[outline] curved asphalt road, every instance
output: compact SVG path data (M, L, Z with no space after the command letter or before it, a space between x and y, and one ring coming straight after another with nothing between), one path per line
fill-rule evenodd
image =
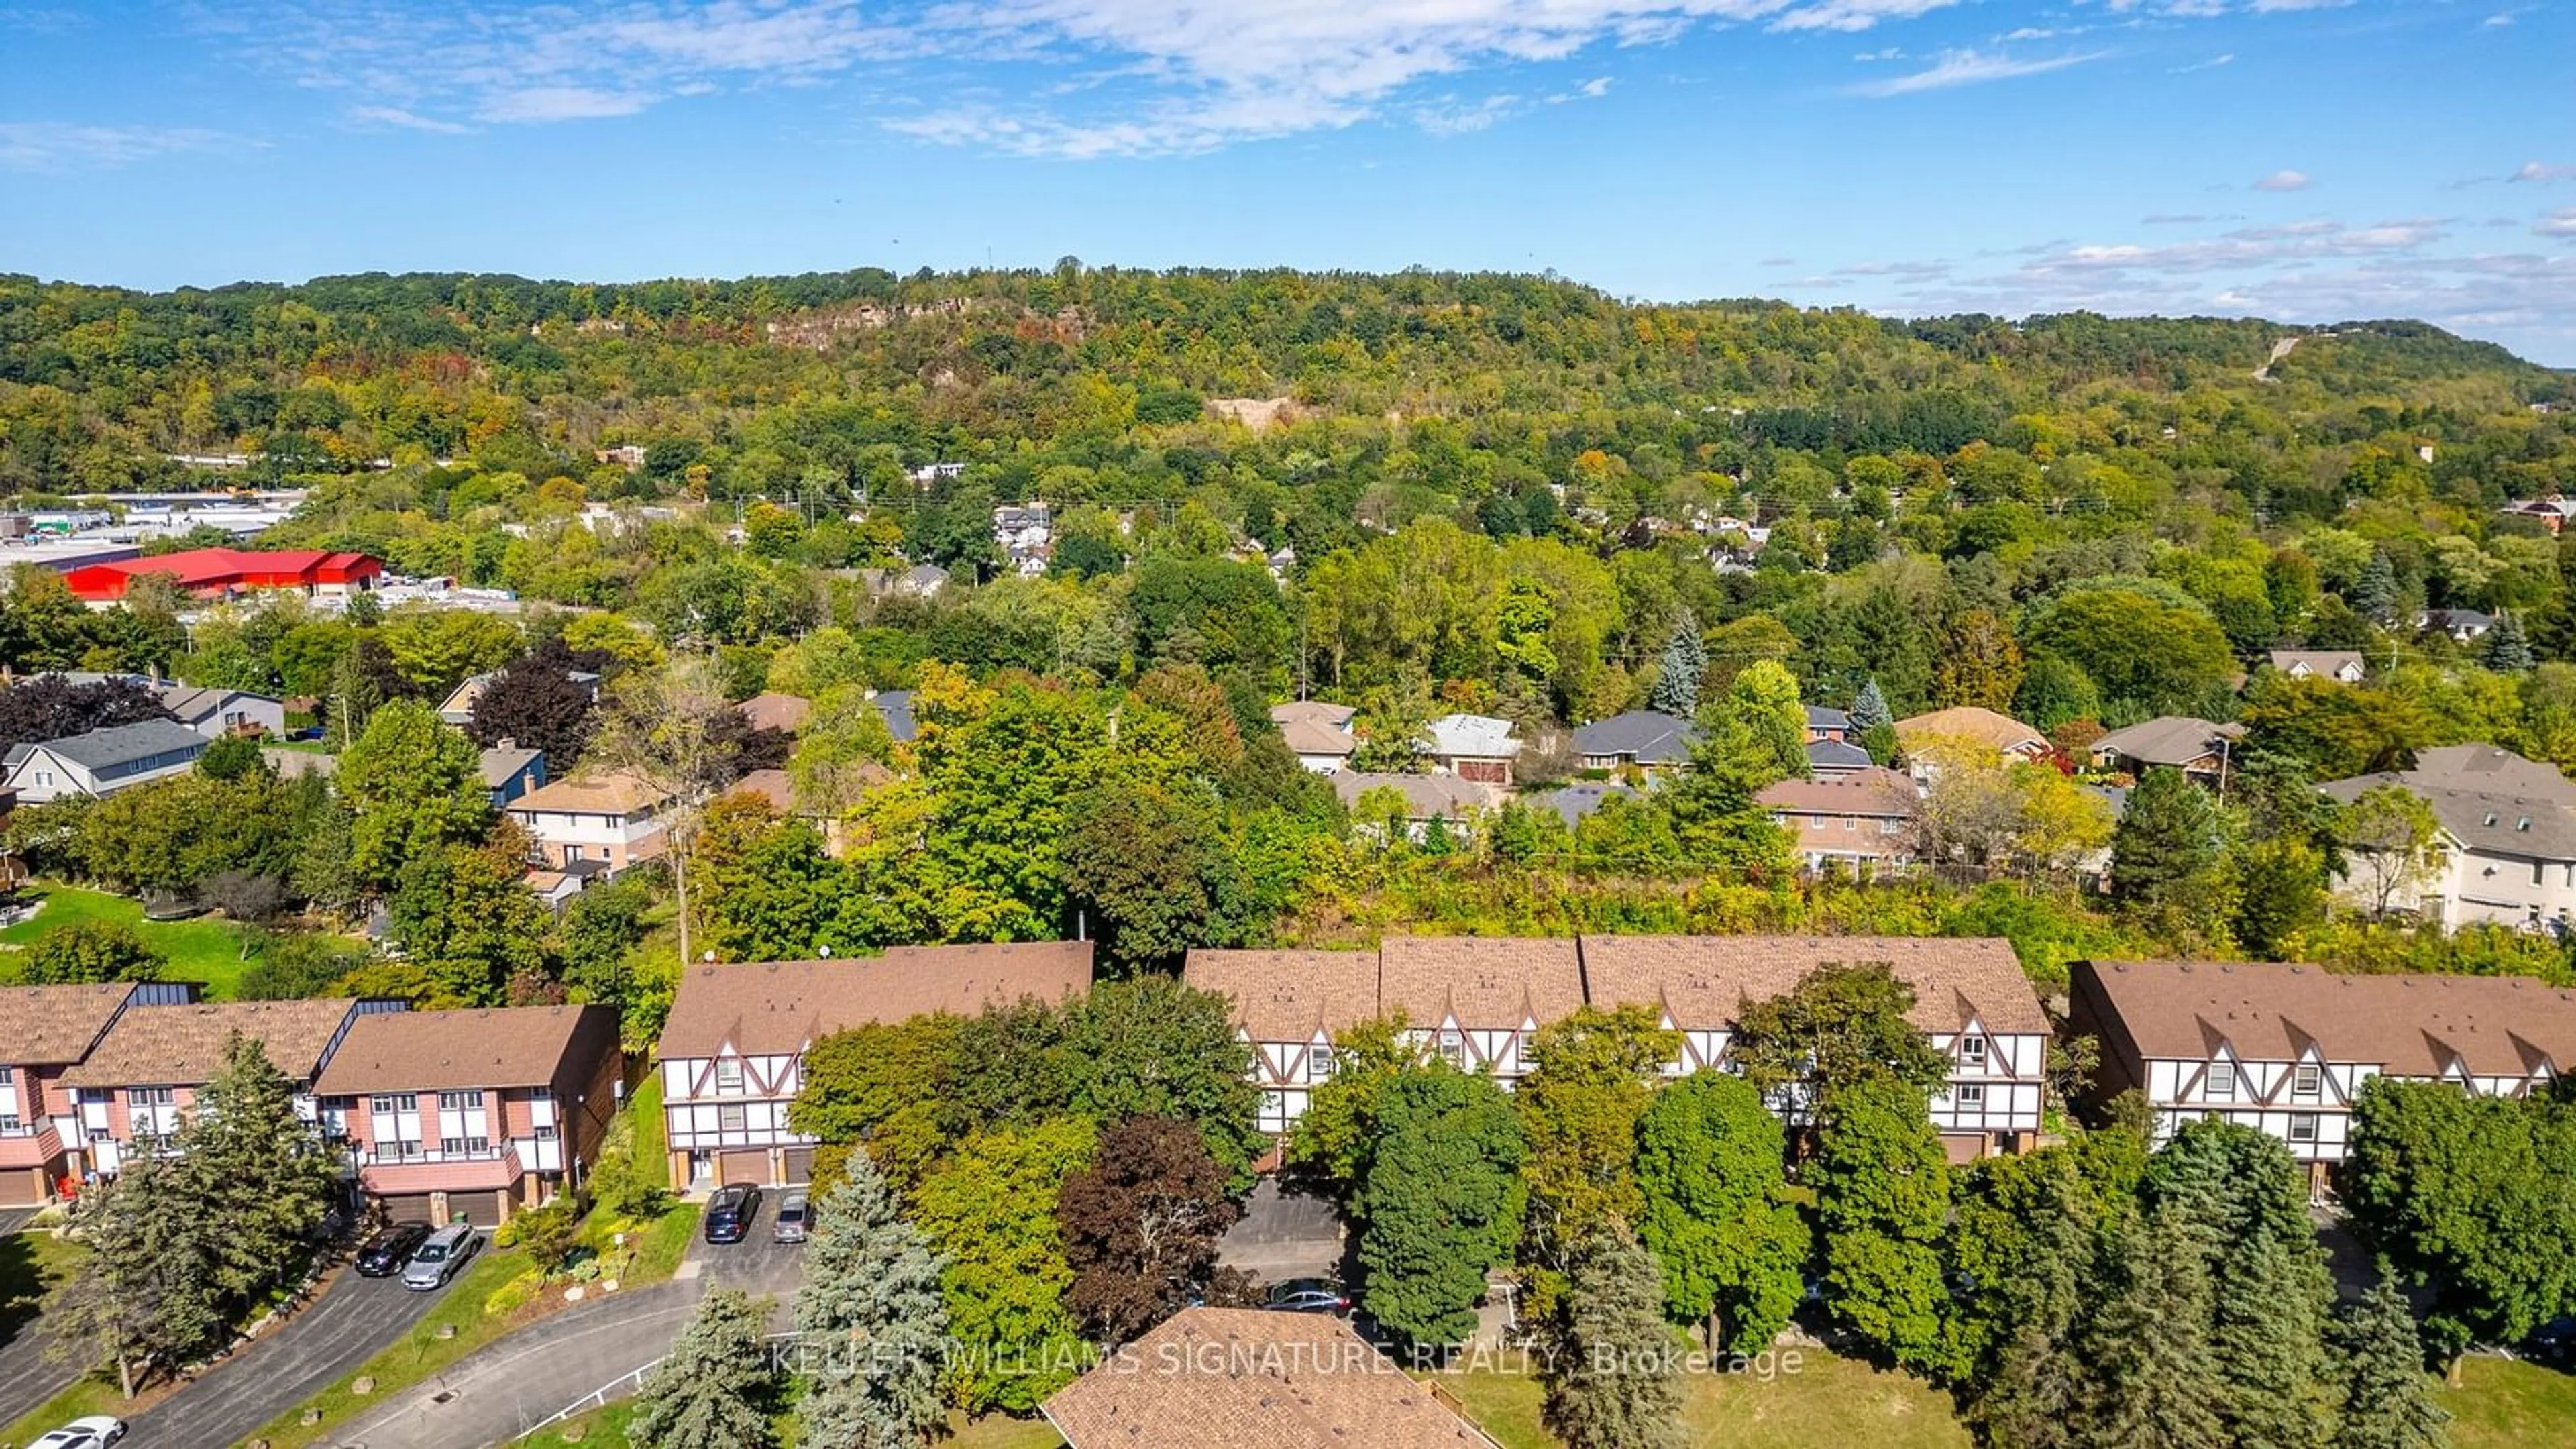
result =
M399 1339L446 1290L412 1293L395 1278L369 1279L343 1266L321 1295L270 1333L242 1348L134 1419L126 1445L194 1449L243 1440Z
M47 1340L40 1317L30 1317L21 1323L5 1342L0 1342L0 1424L9 1423L30 1412L68 1387L81 1371L77 1364L48 1362L43 1355Z

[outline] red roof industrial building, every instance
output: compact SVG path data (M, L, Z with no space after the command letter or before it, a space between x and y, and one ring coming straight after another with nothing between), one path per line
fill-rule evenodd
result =
M90 564L72 569L64 576L71 591L85 602L109 602L123 599L134 576L164 574L193 596L219 597L260 590L298 590L307 594L364 591L385 571L382 562L363 553L310 550L257 551L226 548L204 548L148 557Z

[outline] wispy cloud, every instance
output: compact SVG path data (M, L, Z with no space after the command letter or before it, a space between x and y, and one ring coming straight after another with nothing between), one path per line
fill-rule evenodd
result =
M2551 237L2576 237L2576 208L2565 208L2554 211L2533 226L2535 234Z
M62 122L36 121L32 122L0 122L0 169L37 172L64 172L126 165L178 153L201 152L227 146L255 144L206 129L92 125Z
M2517 183L2549 183L2576 179L2576 165L2554 165L2534 161L2526 163L2506 180Z
M2234 63L2236 56L2233 52L2224 53L2204 61L2170 68L2169 74L2189 74L2228 66Z
M460 134L472 131L472 127L459 123L423 116L398 107L375 105L364 105L351 108L348 114L353 121L444 134Z
M1986 83L2053 72L2101 59L2108 53L2099 51L2040 58L2019 59L1969 50L1946 51L1928 68L1887 80L1858 83L1847 88L1850 94L1880 98Z
M2274 172L2252 183L2252 189L2259 191L2277 193L2290 193L2308 190L2314 183L2306 173L2291 169L2283 169Z

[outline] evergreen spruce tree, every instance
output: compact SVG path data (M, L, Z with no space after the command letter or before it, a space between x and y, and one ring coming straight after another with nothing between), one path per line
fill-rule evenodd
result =
M2341 1411L2331 1443L2332 1449L2447 1449L2446 1415L2427 1395L2422 1341L2407 1302L2391 1281L2384 1279L2341 1313L2330 1331L2335 1374L2341 1394Z
M2223 816L2207 794L2170 766L2150 769L2131 795L2114 835L2109 880L2113 896L2129 910L2179 928L2208 934L2233 913L2231 895L2220 875L2225 841Z
M198 1093L196 1106L179 1133L178 1174L183 1191L205 1229L210 1279L227 1311L244 1312L302 1266L312 1237L339 1190L339 1168L315 1128L294 1110L295 1088L271 1062L260 1042L235 1033L227 1040L224 1065Z
M2083 1336L2084 1356L2091 1365L2086 1399L2077 1417L2073 1443L2105 1449L2229 1449L2230 1443L2218 1412L2223 1391L2208 1352L2211 1289L2201 1250L2188 1225L2172 1212L2161 1210L2142 1220L2132 1215L2111 1237L2101 1298Z
M1707 660L1696 615L1686 609L1679 618L1662 654L1657 677L1648 701L1650 708L1686 721L1696 714Z
M778 1386L763 1346L764 1313L740 1290L718 1288L709 1292L665 1358L645 1377L627 1437L641 1449L760 1449L774 1442L769 1423L769 1407Z
M145 1153L132 1159L117 1177L83 1191L71 1215L71 1232L90 1250L81 1272L63 1281L47 1304L48 1356L73 1361L85 1369L113 1362L126 1398L153 1369L172 1369L217 1345L224 1325L212 1276L206 1268L206 1228L185 1194L175 1158Z
M2383 551L2375 551L2356 579L2348 603L2354 612L2373 623L2385 626L2391 623L2397 594L2397 578L2389 556Z
M1573 1449L1674 1449L1683 1443L1681 1357L1660 1311L1663 1293L1660 1270L1652 1254L1621 1230L1590 1238L1574 1256L1554 1354L1549 1358L1544 1409L1548 1426Z
M1892 711L1875 676L1866 681L1858 693L1848 714L1854 736L1863 735L1880 725L1892 726L1894 722Z
M863 1449L908 1449L928 1442L945 1418L938 1385L948 1318L941 1295L941 1264L920 1232L901 1217L895 1195L864 1150L851 1150L842 1177L814 1200L810 1240L803 1250L806 1277L794 1300L795 1321L805 1346L822 1356L798 1410L803 1442Z
M2517 673L2527 671L2535 665L2534 652L2519 619L2511 613L2500 613L2482 641L2481 661L2487 668L2501 672Z

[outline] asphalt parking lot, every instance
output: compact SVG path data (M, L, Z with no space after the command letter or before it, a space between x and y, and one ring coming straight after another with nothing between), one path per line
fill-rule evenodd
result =
M188 1385L133 1419L127 1446L168 1445L188 1449L242 1440L396 1341L452 1287L423 1293L404 1289L397 1278L368 1279L344 1267L316 1300L269 1334L238 1350Z
M1282 1192L1276 1177L1265 1177L1246 1201L1244 1215L1221 1239L1218 1251L1221 1266L1242 1269L1272 1283L1296 1277L1345 1275L1345 1228L1334 1205L1319 1198Z
M693 1274L711 1286L733 1287L756 1296L773 1296L783 1308L802 1281L804 1247L800 1244L779 1244L772 1239L776 1210L787 1189L763 1188L762 1199L742 1241L723 1245L706 1243L702 1223L683 1262L682 1274Z

